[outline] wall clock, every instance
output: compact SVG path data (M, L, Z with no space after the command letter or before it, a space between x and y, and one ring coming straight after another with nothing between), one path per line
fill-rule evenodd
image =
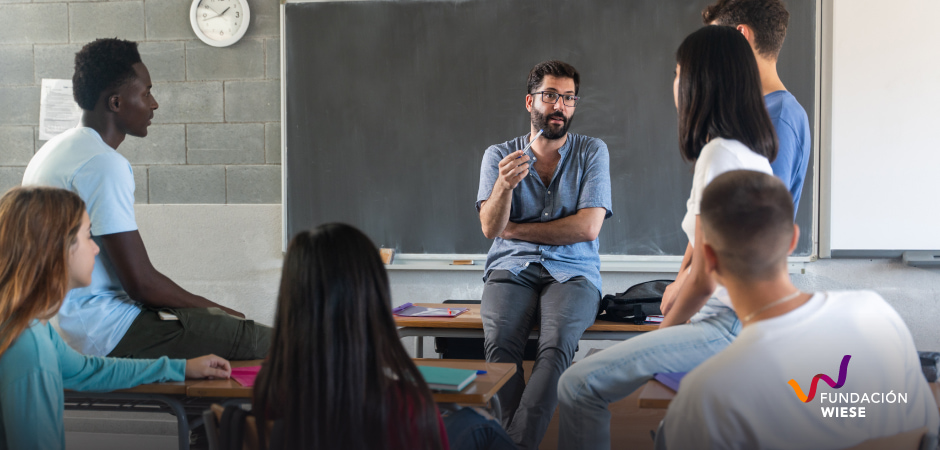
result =
M230 46L242 38L247 30L250 19L250 13L247 0L193 0L190 13L190 19L193 30L200 40L211 46L218 47Z

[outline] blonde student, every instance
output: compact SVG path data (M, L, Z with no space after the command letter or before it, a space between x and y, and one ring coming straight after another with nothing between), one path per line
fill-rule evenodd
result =
M153 360L136 360L83 356L65 344L47 320L56 314L69 290L88 285L99 249L91 237L89 218L83 201L76 194L62 189L43 187L10 189L0 200L0 449L34 449L53 450L66 448L63 421L64 389L83 391L107 391L160 381L181 381L185 378L228 377L231 369L228 361L213 355L187 360L162 358Z

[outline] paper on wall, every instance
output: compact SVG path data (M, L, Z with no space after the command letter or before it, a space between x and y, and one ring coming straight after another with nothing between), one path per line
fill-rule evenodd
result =
M72 81L64 79L42 79L40 105L40 119L39 140L48 140L65 131L78 125L81 119L82 111L73 98L72 89Z

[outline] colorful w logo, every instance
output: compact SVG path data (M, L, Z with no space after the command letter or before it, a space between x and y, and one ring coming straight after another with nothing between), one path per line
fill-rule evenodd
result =
M807 403L813 400L816 393L818 381L821 379L834 389L841 388L845 383L847 375L847 368L851 355L845 355L841 363L840 367L838 383L836 383L828 376L824 374L817 374L812 380L808 396L804 394L799 385L793 378L788 383L794 390L796 395L802 402Z

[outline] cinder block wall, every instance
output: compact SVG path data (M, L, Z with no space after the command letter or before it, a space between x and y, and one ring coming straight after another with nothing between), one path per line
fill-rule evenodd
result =
M45 142L38 139L40 86L42 78L72 78L74 55L85 43L101 37L116 37L138 41L144 63L148 66L154 83L153 93L160 105L146 139L130 137L117 149L130 160L135 174L137 203L163 204L202 203L280 203L280 123L279 2L275 0L248 0L252 18L243 40L227 48L212 48L197 39L191 28L189 18L191 0L138 0L126 1L78 0L60 3L54 0L0 0L0 192L20 184L27 161Z

